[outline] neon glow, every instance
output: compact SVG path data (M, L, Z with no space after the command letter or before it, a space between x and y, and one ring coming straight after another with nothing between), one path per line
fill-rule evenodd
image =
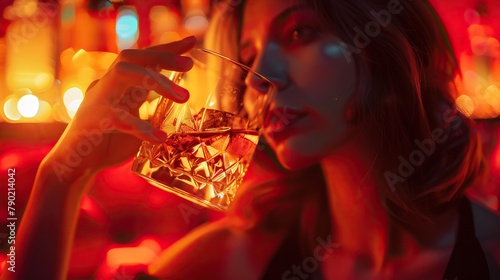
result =
M138 20L137 15L133 12L129 10L122 12L118 17L117 21L116 22L116 33L119 39L124 40L128 40L132 39L137 36L138 30Z

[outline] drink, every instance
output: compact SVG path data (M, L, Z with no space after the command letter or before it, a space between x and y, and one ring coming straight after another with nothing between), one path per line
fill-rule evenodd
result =
M194 48L186 54L193 59L193 67L188 72L172 72L169 80L189 91L190 99L183 103L178 103L166 98L160 98L150 125L167 133L168 138L163 144L154 144L144 141L133 163L132 171L153 185L205 207L225 211L233 200L237 189L241 182L257 145L260 130L276 92L275 85L259 73L229 58L209 50Z
M246 123L244 119L229 113L210 109L203 109L192 118L188 126L184 123L178 125L181 129L171 134L165 143L158 145L154 145L148 142L143 143L132 169L149 180L155 185L169 191L174 191L186 198L197 203L201 203L216 209L225 210L234 198L235 193L246 171L258 141L259 135L257 131L240 128L240 124ZM171 124L175 126L178 119L174 119Z

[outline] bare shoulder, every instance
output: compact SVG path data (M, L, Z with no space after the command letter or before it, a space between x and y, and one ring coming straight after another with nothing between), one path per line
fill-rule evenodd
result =
M477 202L471 201L475 227L477 237L485 253L490 269L491 279L500 279L500 216L489 208Z

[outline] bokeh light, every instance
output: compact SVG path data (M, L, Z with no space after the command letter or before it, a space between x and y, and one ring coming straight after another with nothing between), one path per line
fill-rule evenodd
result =
M139 111L139 117L143 120L147 120L149 117L149 103L150 102L146 101L140 106Z
M121 13L118 18L116 22L116 33L119 39L126 40L128 40L134 38L138 32L138 19L136 14L129 10Z
M5 102L3 107L3 111L5 115L9 120L16 121L21 119L21 115L18 110L17 107L18 98L14 97L9 97Z
M500 90L497 86L492 84L485 89L484 94L485 101L490 105L491 105L497 116L500 112Z
M456 103L459 109L464 115L469 116L474 112L475 108L474 102L473 102L472 98L467 95L465 95L463 94L456 98Z
M184 22L184 26L188 32L193 33L201 33L207 29L208 25L208 20L206 16L206 15L201 12L197 12L199 13L193 13L187 16Z
M9 153L3 154L1 158L0 159L0 170L4 171L5 170L13 166L18 166L21 161L21 158L19 153L11 152Z
M82 100L75 100L66 106L69 117L72 119L76 113L82 102Z
M88 52L83 49L79 49L72 57L72 61L74 65L87 65L89 61L89 57Z
M76 87L71 87L64 93L63 100L64 104L68 109L70 105L71 104L75 101L82 101L84 96L83 93L83 92L80 88Z
M72 87L65 91L63 98L63 102L66 108L68 115L71 119L73 118L82 102L84 97L83 92L80 88L76 87Z
M36 76L34 80L34 85L39 91L43 91L46 90L51 87L54 81L54 77L52 74L46 73L41 73Z
M30 118L34 117L37 113L38 112L40 103L38 98L35 95L31 94L26 94L20 98L17 104L17 108L22 117Z
M150 100L149 107L149 116L153 116L157 106L158 106L159 100L160 102L160 97L158 97L156 98L151 101Z
M118 49L120 50L133 47L136 42L139 36L138 21L138 17L136 12L130 9L126 8L120 10L117 17L115 28Z
M139 246L137 247L133 247L115 248L111 249L107 252L106 261L107 265L111 268L116 268L124 264L147 264L151 262L157 255L152 249L146 246Z
M40 100L39 103L39 108L37 113L34 117L38 122L42 122L46 121L50 119L52 115L52 107L49 102L42 100Z

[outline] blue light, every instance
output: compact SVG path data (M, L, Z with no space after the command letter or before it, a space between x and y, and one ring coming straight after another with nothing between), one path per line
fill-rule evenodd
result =
M137 36L138 30L138 19L136 13L132 13L128 12L118 16L118 18L116 22L116 33L118 37L119 38L123 40L132 39Z

